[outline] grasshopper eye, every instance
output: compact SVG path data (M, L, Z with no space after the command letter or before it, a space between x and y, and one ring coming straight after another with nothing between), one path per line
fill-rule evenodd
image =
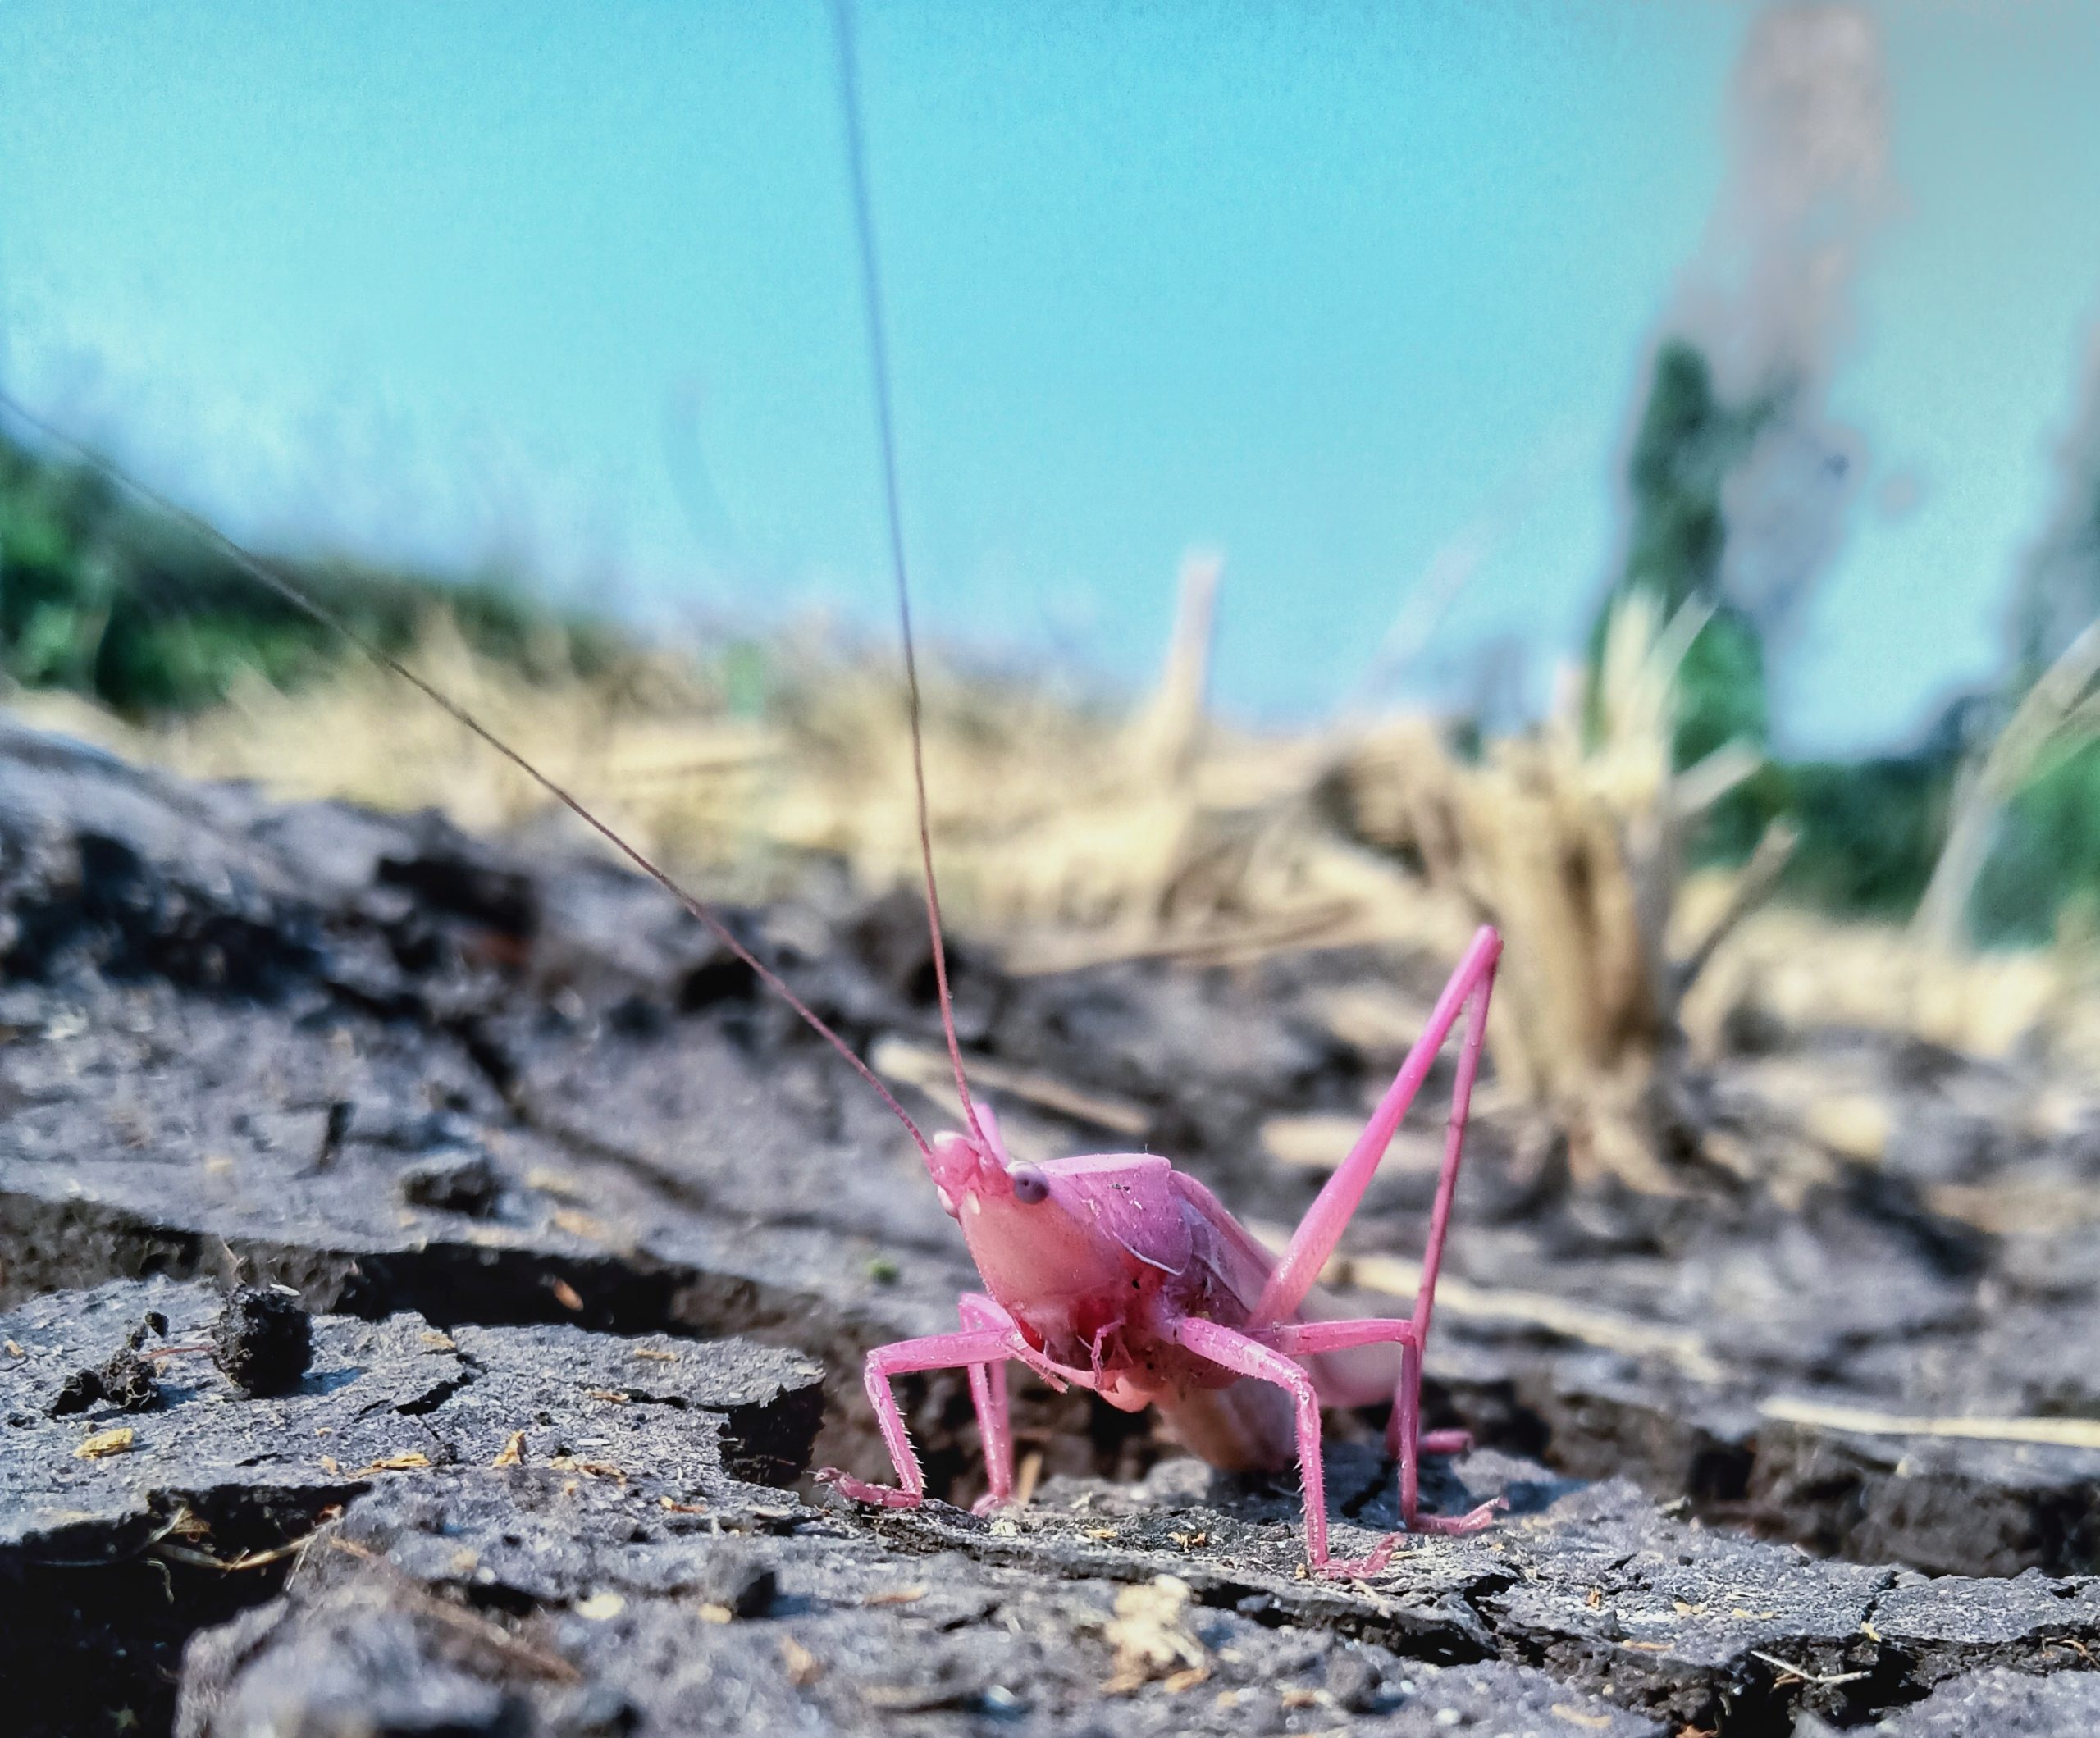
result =
M1014 1197L1020 1202L1029 1205L1039 1204L1047 1198L1048 1193L1048 1182L1041 1171L1033 1165L1016 1166L1010 1174Z

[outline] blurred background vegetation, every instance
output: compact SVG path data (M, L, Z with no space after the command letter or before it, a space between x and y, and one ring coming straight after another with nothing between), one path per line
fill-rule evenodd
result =
M1436 554L1353 696L1276 728L1237 724L1208 705L1214 626L1242 608L1281 668L1322 586L1354 587L1353 610L1381 608L1361 571L1280 577L1276 555L1236 601L1214 553L1185 559L1173 636L1148 691L1034 654L973 659L939 634L980 600L927 610L926 771L944 892L956 921L1025 971L1143 957L1224 964L1313 947L1400 943L1446 959L1473 922L1496 922L1510 940L1493 1043L1498 1089L1553 1112L1575 1172L1666 1192L1684 1139L1669 1065L1859 1025L1994 1056L2039 1054L2089 1076L2100 1052L2100 367L2079 381L2042 522L2006 559L1999 643L1933 667L1984 669L1898 752L1807 757L1786 682L1868 500L1900 518L1923 486L1833 408L1857 331L1862 262L1901 201L1879 15L1842 3L1757 8L1741 33L1706 227L1648 324L1615 414L1577 443L1615 458L1605 566L1526 574L1524 645L1471 644L1477 681L1399 681L1522 507L1520 487ZM326 609L428 678L715 896L770 898L828 874L871 896L913 884L919 837L894 644L811 623L752 627L816 562L747 563L751 618L676 635L637 625L600 586L590 605L553 603L524 559L458 572L327 554L320 535L272 559ZM196 777L253 780L284 795L444 808L468 826L522 829L546 822L544 798L186 525L61 447L0 422L0 681L19 713ZM685 405L664 447L703 566L735 542ZM1551 700L1495 668L1568 646ZM1399 469L1442 445L1410 404ZM961 341L910 358L935 373L982 359ZM993 611L1026 601L988 557L984 588ZM1468 300L1440 277L1402 323ZM1562 632L1545 600L1581 594L1580 617ZM915 428L928 472L958 454ZM1431 375L1513 366L1475 352ZM1305 472L1339 463L1322 424ZM844 485L811 518L852 521ZM1557 175L1560 139L1549 128L1532 143ZM952 294L1000 292L989 266ZM1431 141L1456 164L1468 154L1457 131ZM1180 312L1145 344L1171 349Z
M135 501L89 465L0 436L0 672L16 689L77 694L138 727L162 726L212 712L243 679L295 695L340 673L355 650L262 586L185 527ZM1911 751L1849 760L1765 760L1705 815L1690 846L1697 864L1739 866L1774 820L1790 820L1799 837L1778 896L1827 915L1902 922L1915 914L1947 842L1957 783L2100 604L2100 464L2070 481L2064 522L2019 576L2011 612L2020 625L1997 687L1956 696ZM1754 454L1771 400L1724 401L1696 344L1674 338L1659 347L1626 467L1631 525L1623 565L1598 607L1585 703L1593 727L1605 623L1614 604L1644 595L1671 616L1688 606L1705 617L1680 664L1669 752L1680 772L1735 744L1765 754L1771 737L1766 627L1723 591L1729 480ZM279 561L306 591L382 647L404 657L440 625L477 658L530 685L609 684L631 675L645 648L619 621L545 603L525 574L418 572L336 558ZM2100 750L2079 724L2023 770L1994 818L1965 909L1966 937L1986 947L2029 947L2092 928L2100 901ZM687 671L726 714L755 719L799 690L783 676L807 655L785 645L744 639L687 656ZM1454 740L1477 734L1463 718L1451 720Z

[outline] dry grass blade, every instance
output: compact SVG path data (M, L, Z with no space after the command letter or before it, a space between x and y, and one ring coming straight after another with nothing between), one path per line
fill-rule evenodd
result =
M412 1581L381 1554L357 1543L330 1534L324 1541L329 1547L368 1565L377 1576L380 1585L360 1590L363 1594L427 1617L444 1626L470 1646L481 1649L527 1675L555 1682L573 1684L582 1681L582 1673L567 1659L514 1634L496 1621L431 1593Z
M1141 1138L1151 1124L1150 1113L1132 1102L1086 1091L1039 1072L1015 1069L966 1056L970 1078L983 1086L1065 1117L1132 1138ZM888 1035L877 1042L870 1054L871 1065L885 1077L943 1098L943 1103L954 1097L946 1052Z
M1944 1438L2084 1449L2100 1449L2100 1420L2062 1417L2017 1417L1920 1416L1886 1413L1868 1408L1781 1396L1766 1401L1760 1407L1761 1416L1776 1421L1862 1435Z
M2054 750L2090 740L2100 727L2100 619L2078 635L2027 693L1979 761L1961 781L1945 843L1914 920L1914 933L1931 947L1951 951L1964 943L1969 900L1985 863L2000 814Z
M1933 1212L1997 1235L2059 1233L2100 1220L2100 1197L2089 1183L2056 1183L1929 1185L1925 1191L1926 1203Z
M208 1553L165 1543L155 1547L155 1554L190 1566L231 1573L250 1571L297 1556L306 1550L319 1535L320 1530L275 1548L250 1552L234 1559L221 1559Z
M1650 1193L1672 1193L1679 1186L1663 1158L1650 1089L1660 1055L1674 1037L1682 993L1736 926L1769 894L1787 845L1776 836L1737 884L1736 897L1686 961L1673 960L1667 942L1683 878L1689 827L1760 764L1746 746L1732 744L1680 775L1671 762L1679 667L1709 614L1695 604L1666 618L1645 594L1624 597L1609 616L1595 682L1568 674L1554 716L1535 733L1491 743L1479 763L1461 761L1425 726L1404 724L1358 745L1334 775L1354 831L1371 842L1419 858L1431 886L1455 892L1502 930L1509 946L1490 1040L1502 1085L1550 1109L1568 1138L1572 1169L1579 1181L1612 1176Z
M1832 1674L1819 1674L1758 1649L1750 1649L1750 1656L1772 1667L1778 1675L1778 1682L1783 1684L1792 1681L1803 1682L1822 1687L1829 1687L1865 1679L1873 1674L1864 1670Z
M1340 1113L1313 1113L1271 1117L1262 1123L1259 1134L1262 1147L1274 1161L1292 1169L1331 1172L1339 1168L1363 1132L1363 1117ZM1442 1160L1442 1137L1428 1130L1403 1129L1396 1134L1382 1162L1386 1173L1434 1174Z
M1152 701L1130 728L1130 747L1139 765L1162 785L1174 786L1185 782L1202 753L1217 588L1222 569L1222 557L1210 551L1190 551L1184 559L1178 587L1176 615L1166 661Z

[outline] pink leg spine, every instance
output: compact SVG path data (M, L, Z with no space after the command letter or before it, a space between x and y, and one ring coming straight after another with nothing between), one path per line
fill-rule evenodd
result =
M1478 1072L1500 938L1473 993L1454 1083L1451 1115L1413 1319L1413 1333L1403 1349L1399 1389L1388 1435L1400 1462L1401 1507L1405 1525L1412 1530L1463 1535L1487 1526L1503 1503L1498 1499L1458 1517L1424 1517L1418 1513L1419 1463L1423 1452L1463 1452L1472 1445L1470 1434L1460 1431L1422 1434L1420 1426L1422 1363L1431 1325L1435 1289L1449 1224L1472 1093Z

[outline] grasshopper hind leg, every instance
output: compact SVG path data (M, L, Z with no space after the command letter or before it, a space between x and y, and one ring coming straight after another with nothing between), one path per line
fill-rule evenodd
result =
M1423 1515L1419 1509L1420 1463L1423 1453L1463 1453L1473 1446L1471 1433L1462 1430L1424 1432L1420 1429L1422 1353L1418 1343L1402 1342L1400 1381L1388 1429L1388 1448L1399 1462L1399 1506L1404 1525L1410 1533L1463 1535L1486 1529L1505 1504L1497 1498L1458 1516Z

